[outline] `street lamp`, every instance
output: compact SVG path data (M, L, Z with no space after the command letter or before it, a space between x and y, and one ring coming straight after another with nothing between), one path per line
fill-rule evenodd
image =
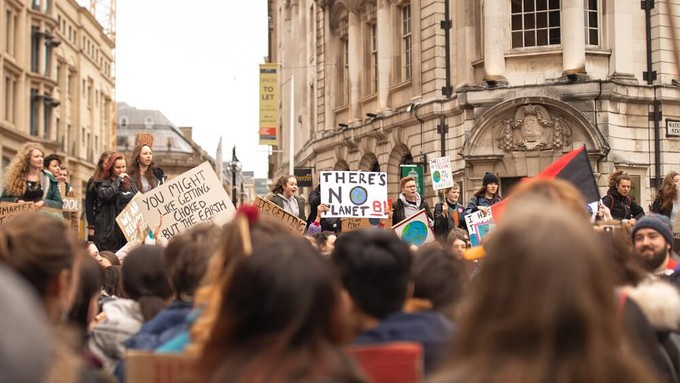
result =
M237 202L237 193L238 193L236 185L236 173L239 169L241 165L236 155L236 149L234 145L232 153L232 158L230 163L232 175L232 203L236 208Z

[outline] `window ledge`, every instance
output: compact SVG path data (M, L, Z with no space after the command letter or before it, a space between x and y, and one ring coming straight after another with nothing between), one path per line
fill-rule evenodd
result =
M396 91L410 87L412 84L412 79L408 79L400 83L398 83L390 87L390 91Z

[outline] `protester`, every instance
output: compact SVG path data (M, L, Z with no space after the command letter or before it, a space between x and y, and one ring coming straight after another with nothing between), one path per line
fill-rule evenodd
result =
M413 297L407 299L406 312L434 310L444 315L453 321L456 314L456 306L462 296L467 280L462 261L454 257L448 251L437 244L437 246L431 246L425 245L419 248L415 255L411 273L413 281Z
M211 258L204 278L194 297L194 310L187 318L188 331L180 333L175 337L157 348L157 352L178 352L187 351L194 355L200 355L206 342L210 339L211 330L215 322L219 320L218 314L223 294L223 288L229 284L233 275L236 264L242 259L250 255L253 250L275 234L281 235L285 234L293 235L292 229L277 218L261 214L257 208L251 205L245 205L238 209L234 219L224 225L221 231L221 240L215 253Z
M73 342L63 322L66 314L71 307L78 290L78 280L81 265L85 256L69 228L60 220L51 216L34 212L19 214L2 225L0 232L0 261L11 268L28 281L42 301L44 312L50 323L50 336L53 340L51 351L50 371L43 382L57 382L61 383L101 381L106 378L100 375L84 362L78 342ZM22 345L28 340L22 338L19 342L14 342L15 348ZM30 363L22 368L33 368ZM15 307L8 307L9 311L13 311Z
M99 264L91 257L83 257L79 273L79 282L74 301L67 315L68 323L77 330L79 337L79 347L84 348L87 337L89 333L89 327L94 321L96 316L99 312L99 300L102 287L102 277Z
M654 213L650 213L639 220L633 228L631 233L635 250L642 268L649 273L656 276L668 279L680 288L680 273L676 273L675 270L678 266L678 262L674 259L673 244L673 235L670 220L667 216Z
M276 237L253 250L252 255L242 260L236 265L230 285L224 293L219 314L220 320L216 322L209 340L199 361L198 370L206 382L230 382L234 383L259 382L281 383L294 382L362 382L366 381L355 365L343 351L341 345L349 339L347 328L347 314L342 303L339 281L331 266L302 238Z
M329 257L332 252L334 248L335 241L338 239L334 232L328 231L322 231L314 236L316 247L323 256Z
M45 381L50 361L50 349L52 342L45 318L44 311L38 298L26 281L5 265L0 262L0 306L6 309L0 317L0 379L3 383L33 383Z
M30 142L26 142L20 149L14 157L6 170L6 181L0 200L8 202L34 202L35 209L38 210L44 206L61 210L63 203L58 187L58 181L50 172L43 169L44 157L45 150L41 144Z
M354 344L376 344L401 341L409 341L422 343L424 351L424 366L426 374L434 370L439 360L449 344L453 328L452 324L444 315L431 311L408 313L402 312L408 295L412 261L411 252L408 245L391 232L383 230L361 229L342 234L337 240L331 258L337 268L344 287L351 299L352 328L355 335Z
M445 242L449 233L455 228L465 229L466 227L463 214L464 208L458 201L460 194L460 188L457 183L451 187L443 190L443 194L444 198L443 202L437 203L434 209L434 233L439 241L443 243Z
M391 210L389 213L393 226L417 213L421 210L425 209L428 219L431 223L433 219L432 213L427 202L417 191L417 185L414 177L410 176L401 178L400 185L401 191L396 201L392 205Z
M269 200L277 205L287 212L303 220L306 220L305 213L305 203L303 199L295 195L298 189L296 178L291 175L284 175L279 178L268 196Z
M471 383L518 382L531 383L554 382L658 382L657 378L644 361L624 348L624 333L618 317L613 279L602 257L603 250L585 214L583 220L575 219L571 210L535 196L531 199L522 198L507 206L501 222L485 244L486 256L484 266L469 288L474 293L466 295L462 303L461 316L453 353L433 382L462 382Z
M629 195L632 187L632 178L625 172L620 170L613 173L609 179L609 189L606 196L602 198L603 205L610 209L611 216L615 219L621 221L630 228L634 226L637 220L641 218L645 214L643 208L638 205Z
M664 215L670 218L671 222L675 223L678 218L678 212L680 212L680 203L678 203L678 194L680 194L680 173L671 170L664 178L650 210L655 213Z
M45 170L49 171L57 180L59 186L63 186L60 190L60 195L63 189L63 193L62 198L68 196L73 196L73 189L69 183L68 183L66 171L66 165L62 161L61 157L55 154L51 154L44 158L43 165Z
M113 153L105 166L100 179L94 181L96 195L95 218L95 243L100 251L105 250L116 252L128 242L115 220L125 207L129 201L133 198L137 191L137 186L134 180L131 179L126 172L126 161L125 156L121 153Z
M150 144L140 144L135 147L132 153L131 162L129 173L130 177L135 181L140 191L144 193L164 183L167 178L162 169L155 166L153 159L152 150Z
M318 208L322 205L321 202L320 185L317 185L310 193L308 200L310 205L310 213L307 217L308 230L314 224L315 220L320 226L320 231L331 231L337 234L341 231L341 222L339 218L323 218L319 215Z
M108 302L102 307L106 318L94 326L88 344L91 351L104 362L104 369L109 372L113 372L119 361L123 360L126 349L123 343L139 331L142 325L153 318L163 309L167 306L167 300L173 295L163 269L162 247L144 245L132 251L128 256L122 268L123 288L127 297Z
M168 308L162 311L153 319L144 324L138 333L131 338L125 343L128 349L153 350L174 337L182 331L186 331L186 318L193 306L195 293L207 270L209 261L217 247L219 240L220 231L219 227L211 223L204 223L193 227L171 239L164 251L164 267L165 273L174 291L174 299Z
M676 330L680 322L680 295L676 289L665 281L650 278L637 261L630 245L627 230L608 231L598 231L598 238L603 242L605 258L614 278L614 283L618 290L620 314L630 336L631 350L647 361L667 383L678 383L680 355L677 345L671 340L670 330Z
M101 154L95 169L93 176L89 178L86 186L85 203L86 217L88 233L87 241L94 241L95 221L96 192L94 184L94 180L103 178L104 167L108 161L112 153L111 151L106 151Z
M483 178L483 186L474 194L464 211L463 215L466 216L477 211L481 211L486 216L490 211L491 206L501 201L499 189L500 180L494 173L486 172Z

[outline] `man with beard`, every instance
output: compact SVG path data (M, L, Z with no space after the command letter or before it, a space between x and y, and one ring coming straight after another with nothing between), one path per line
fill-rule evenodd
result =
M675 271L678 266L678 262L673 259L674 254L672 250L673 240L673 236L671 223L668 217L658 214L651 213L641 218L635 225L632 231L632 237L635 249L641 266L647 271L654 275L667 279L676 285L680 287L680 273Z

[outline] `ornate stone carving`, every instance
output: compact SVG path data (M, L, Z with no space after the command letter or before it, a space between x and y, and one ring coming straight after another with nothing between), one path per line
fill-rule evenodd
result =
M529 104L520 107L515 114L514 120L507 119L503 121L501 128L496 132L496 138L499 148L505 151L519 151L548 150L559 149L571 144L571 139L572 132L570 128L562 123L562 119L558 118L552 119L545 107L538 105Z

